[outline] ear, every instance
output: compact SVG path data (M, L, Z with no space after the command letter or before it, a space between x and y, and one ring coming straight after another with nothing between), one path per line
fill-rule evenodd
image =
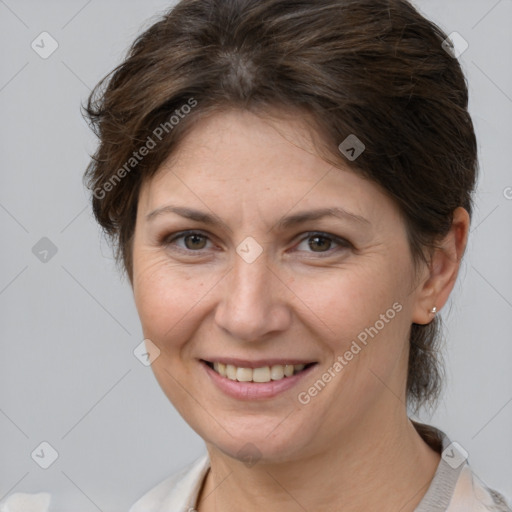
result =
M434 250L430 261L416 289L416 297L412 321L418 324L429 324L435 316L431 311L434 306L439 311L447 301L456 281L462 257L466 247L470 221L468 212L463 207L459 207L454 211L451 229Z

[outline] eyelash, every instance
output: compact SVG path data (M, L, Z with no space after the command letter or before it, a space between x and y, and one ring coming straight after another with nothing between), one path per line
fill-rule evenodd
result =
M179 232L169 236L165 236L160 243L169 249L189 255L196 255L201 256L204 249L196 250L184 249L175 245L175 241L191 235L198 235L211 241L208 235L200 231L191 230L187 231ZM306 251L312 254L320 255L319 257L331 256L333 252L354 247L348 240L328 233L318 231L306 232L305 236L299 240L299 244L308 239L316 236L332 241L340 246L336 249L331 249L322 252Z

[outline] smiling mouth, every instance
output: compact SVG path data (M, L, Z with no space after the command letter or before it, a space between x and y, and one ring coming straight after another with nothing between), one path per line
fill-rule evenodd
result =
M219 362L211 362L203 360L201 361L221 376L233 381L245 382L264 383L282 380L297 374L318 363L298 364L297 365L287 364L283 365L279 364L254 368L238 367L230 364L226 364Z

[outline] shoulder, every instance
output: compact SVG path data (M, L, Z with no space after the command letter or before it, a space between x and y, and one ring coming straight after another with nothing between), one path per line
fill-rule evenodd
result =
M177 512L186 511L188 507L193 507L198 493L209 466L209 459L207 455L204 455L183 468L179 471L161 482L151 489L135 502L129 510L129 512L146 512L150 510L153 512L165 512L170 511Z
M440 510L448 512L512 512L510 506L502 495L489 487L474 473L468 461L468 454L461 445L456 442L452 442L444 432L430 425L423 424L412 421L414 426L420 435L429 446L441 455L440 461L435 474L425 495L415 512L428 512Z
M481 512L512 512L512 509L501 494L485 485L475 474L469 465L465 464L461 471L447 512L464 512L468 511Z
M0 501L0 512L26 512L30 511L37 512L48 512L51 500L51 494L47 492L33 493L18 492L8 496Z
M187 512L194 507L197 497L205 476L209 468L209 456L204 455L161 482L146 493L130 508L128 512ZM47 512L50 510L51 494L46 492L36 493L25 493L19 492L10 495L0 500L0 512Z

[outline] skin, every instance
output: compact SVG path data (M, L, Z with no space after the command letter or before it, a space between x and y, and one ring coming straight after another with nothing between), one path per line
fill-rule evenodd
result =
M403 220L396 205L376 184L362 178L347 168L335 168L319 157L303 116L257 116L246 111L230 110L202 119L183 140L178 150L141 189L133 245L133 292L145 336L162 351L151 367L163 391L192 428L205 440L211 463L197 506L199 512L279 510L283 511L413 511L425 493L441 458L418 435L406 414L405 399L409 330L412 323L426 324L432 320L431 307L442 309L454 284L467 238L469 216L463 208L456 209L452 229L432 256L431 264L414 267ZM312 360L318 363L298 385L270 399L249 401L230 398L213 385L199 360L225 357L249 359L275 358ZM307 390L347 350L360 332L372 325L397 302L402 308L306 406L296 399L299 392ZM285 215L335 205L366 219L322 218L279 230L277 224ZM146 217L155 210L167 205L184 206L215 215L225 224L212 226L168 212ZM236 247L250 235L264 251L250 264L237 254ZM243 463L244 446L249 442L257 448L258 461L253 465ZM350 241L339 246L334 239L315 240L313 230ZM185 230L199 230L199 238L169 239Z

